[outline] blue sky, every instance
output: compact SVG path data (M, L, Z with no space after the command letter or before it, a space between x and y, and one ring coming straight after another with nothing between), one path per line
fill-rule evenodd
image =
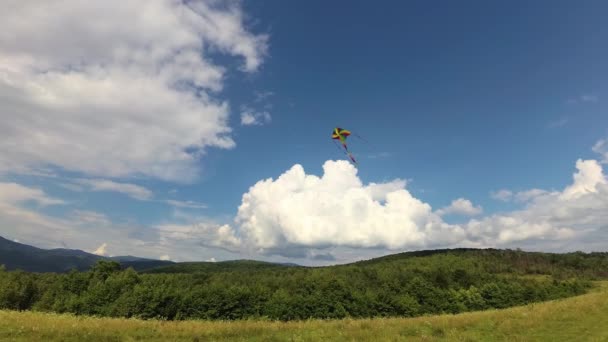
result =
M565 1L510 2L340 1L285 2L268 0L218 6L208 2L142 4L113 13L104 5L46 5L56 17L32 22L41 7L13 4L16 17L1 24L3 32L16 32L15 36L0 36L0 76L0 130L9 137L0 144L0 181L6 188L6 211L0 213L0 235L46 247L65 246L108 254L137 254L181 260L216 260L242 257L307 263L342 262L396 251L440 247L523 247L542 250L601 249L608 224L601 212L608 131L606 108L608 61L608 4L599 0L576 4ZM351 148L360 162L356 170L345 162L325 162L346 159L329 140L334 126L350 129L367 140L350 137ZM63 20L83 34L72 38L56 28ZM591 209L565 220L561 212L569 207ZM381 195L371 195L370 182L388 186ZM338 174L313 187L311 177L325 174ZM384 203L391 193L400 198L394 208ZM290 170L294 173L283 185L276 179ZM91 24L82 18L91 17L114 28ZM523 200L515 199L532 188L539 191ZM323 201L323 188L339 192ZM327 227L327 236L313 233L317 227ZM591 214L593 223L576 225ZM297 176L294 165L301 165L304 175ZM355 220L352 207L365 214ZM137 18L134 31L127 18ZM474 228L481 221L488 231ZM451 238L433 240L437 233ZM362 191L371 197L360 198L354 199ZM341 231L330 230L342 221ZM502 200L493 194L503 189Z

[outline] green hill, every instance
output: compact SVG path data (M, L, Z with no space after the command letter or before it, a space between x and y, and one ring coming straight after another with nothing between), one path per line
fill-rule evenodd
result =
M0 309L32 310L117 317L160 318L169 320L202 319L220 320L265 319L289 321L314 318L333 319L341 318L402 317L448 313L453 314L470 311L501 308L579 295L589 290L591 280L604 279L608 271L608 255L604 253L572 253L562 254L536 253L508 250L482 250L459 249L403 253L350 264L324 267L295 267L245 260L216 263L185 263L139 273L130 268L125 270L116 262L100 261L88 272L71 272L67 274L38 274L0 271Z

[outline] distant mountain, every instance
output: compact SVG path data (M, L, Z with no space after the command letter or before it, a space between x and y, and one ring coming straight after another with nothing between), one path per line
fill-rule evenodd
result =
M174 262L140 258L131 256L105 257L85 252L81 250L65 249L42 249L19 243L0 237L0 265L4 265L7 270L15 270L19 269L30 272L67 272L73 269L80 271L88 270L92 266L99 260L113 260L119 262L124 268L131 267L139 271L172 264Z

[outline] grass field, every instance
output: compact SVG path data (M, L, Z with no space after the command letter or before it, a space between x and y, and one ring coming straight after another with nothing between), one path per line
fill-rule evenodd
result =
M324 321L318 320L282 323L278 322L252 321L220 322L194 321L173 322L99 318L28 312L0 311L0 340L17 341L241 341L393 341L401 340L414 341L439 341L443 340L468 341L608 341L608 281L596 282L597 286L588 294L576 297L508 309L460 314L401 319L377 319Z

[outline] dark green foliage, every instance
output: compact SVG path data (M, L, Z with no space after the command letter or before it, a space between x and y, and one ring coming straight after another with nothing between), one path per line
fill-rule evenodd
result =
M149 273L138 273L131 268L124 270L117 262L101 260L87 272L72 271L66 274L32 274L19 271L9 272L0 268L0 308L22 310L26 309L117 317L155 318L172 320L191 319L236 319L265 318L283 320L295 320L313 318L336 319L347 317L364 317L415 316L427 314L452 313L506 307L582 294L591 286L590 279L599 279L608 275L607 255L603 253L572 253L563 255L494 250L445 250L407 253L346 265L313 268L301 267L287 267L266 263L242 261L210 265L193 263Z

